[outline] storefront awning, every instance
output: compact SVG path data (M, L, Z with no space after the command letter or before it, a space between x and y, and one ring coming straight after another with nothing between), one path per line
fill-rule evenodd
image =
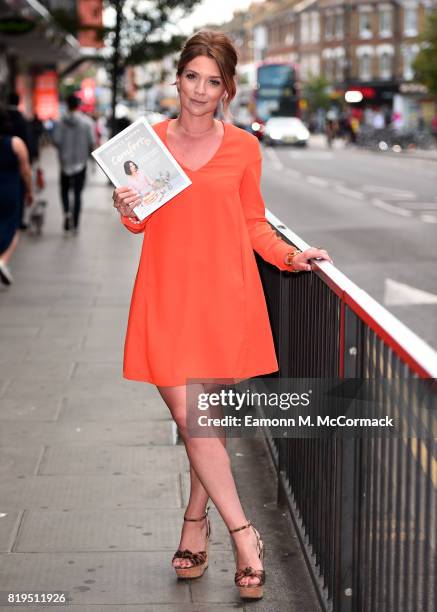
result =
M74 59L80 57L80 49L78 41L71 35L64 32L56 25L46 8L35 0L0 0L0 47L6 48L7 53L23 59L30 64L52 64L62 61Z

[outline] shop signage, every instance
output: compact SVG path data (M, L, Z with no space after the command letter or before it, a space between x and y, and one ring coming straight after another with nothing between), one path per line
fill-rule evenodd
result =
M418 83L410 82L408 83L401 83L399 87L399 91L402 93L420 94L424 94L428 93L428 89L425 85Z

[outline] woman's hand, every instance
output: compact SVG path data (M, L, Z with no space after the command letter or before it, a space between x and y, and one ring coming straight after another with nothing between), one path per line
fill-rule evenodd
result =
M141 197L138 192L132 189L131 187L124 186L115 189L113 193L113 206L119 211L121 215L129 218L135 221L139 220L133 211L133 209L141 203Z
M314 247L310 247L302 252L295 255L292 259L293 271L311 271L311 265L307 262L311 259L327 260L331 263L334 263L326 250Z
M25 203L26 206L29 207L32 205L34 199L33 196L33 192L28 190L27 190L24 197Z

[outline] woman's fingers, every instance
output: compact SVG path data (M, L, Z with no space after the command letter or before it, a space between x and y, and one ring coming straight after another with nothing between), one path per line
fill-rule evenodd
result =
M306 259L317 259L326 260L330 262L330 263L334 263L333 262L328 252L324 249L322 249L314 247L310 247L310 248L305 250L303 253L305 255Z
M128 187L121 187L114 190L113 195L113 206L119 210L123 215L128 216L137 205L141 202L141 198L139 194L134 190Z

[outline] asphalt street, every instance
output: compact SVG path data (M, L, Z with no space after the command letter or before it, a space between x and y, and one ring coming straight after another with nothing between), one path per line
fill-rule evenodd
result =
M338 146L328 150L322 138L317 138L305 149L282 146L264 147L263 190L266 206L286 225L311 245L326 248L339 269L433 347L437 347L437 159L421 159L373 152Z

